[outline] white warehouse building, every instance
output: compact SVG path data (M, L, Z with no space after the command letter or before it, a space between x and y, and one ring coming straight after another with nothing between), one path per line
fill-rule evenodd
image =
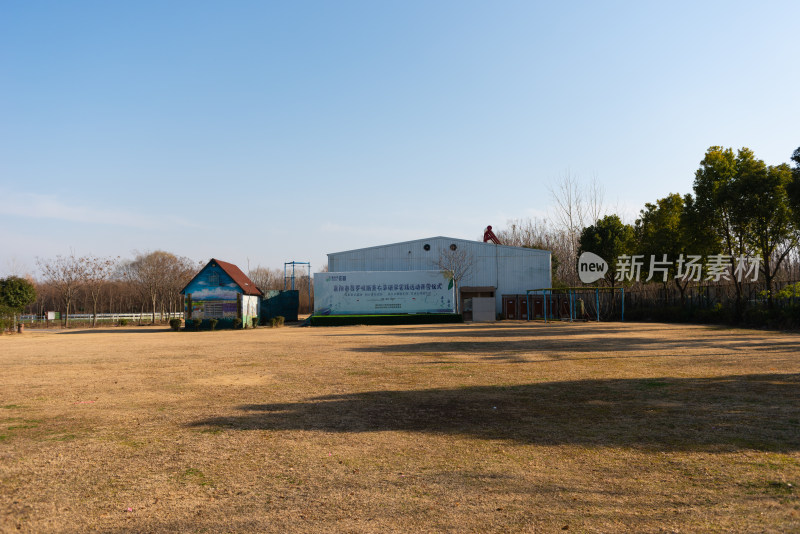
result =
M429 238L332 253L328 254L328 272L439 270L439 260L444 256L465 258L470 267L459 284L459 298L461 303L475 297L494 297L496 313L512 319L527 318L527 303L525 299L527 289L551 288L551 251L508 246L454 238L439 236ZM469 319L469 306L463 307L465 319Z

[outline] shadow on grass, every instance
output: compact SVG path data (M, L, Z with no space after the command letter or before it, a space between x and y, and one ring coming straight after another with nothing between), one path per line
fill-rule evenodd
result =
M625 358L637 359L659 357L696 359L700 357L729 354L733 351L742 351L747 354L784 353L789 358L800 352L800 343L763 342L719 343L696 341L671 341L640 338L627 338L623 344L617 340L586 342L577 342L572 340L468 341L426 342L350 348L354 352L398 355L411 357L420 356L446 357L451 355L474 356L473 362L529 363L536 364L549 361L618 359ZM672 352L691 346L692 352L677 354ZM447 360L448 363L468 363L464 361ZM699 353L706 349L712 349L714 353ZM443 363L434 361L421 363Z
M558 326L560 327L492 329L432 331L393 333L389 335L413 336L418 340L410 343L388 343L379 345L352 347L355 352L412 354L417 353L494 355L493 359L505 359L505 355L511 354L514 360L524 361L519 354L525 352L553 355L611 352L617 355L628 352L636 352L638 357L647 357L646 351L653 351L661 355L674 349L689 348L694 350L709 349L728 351L748 351L800 353L800 336L788 335L778 339L750 334L727 331L722 335L707 333L700 335L691 331L673 337L649 336L647 327L624 331L635 334L620 338L615 335L622 331L612 327L586 327Z
M381 331L380 334L397 337L451 337L459 335L474 337L508 337L529 336L533 335L537 337L560 336L568 334L605 335L629 332L631 323L593 323L552 321L548 324L539 321L529 322L516 321L507 323L502 322L488 323L443 324L439 325L402 325L408 328L394 328L390 331ZM347 337L370 336L375 335L377 331L366 331L362 333L332 333L327 335L334 337ZM649 327L637 324L636 332L659 330L655 327Z
M141 327L137 326L130 326L110 328L72 328L54 332L58 334L90 334L113 333L161 333L171 331L170 326L156 325L142 325Z
M209 426L240 430L303 430L351 433L387 431L404 431L445 435L449 434L482 439L500 439L542 445L574 444L592 446L639 447L666 450L693 450L720 452L742 449L793 451L800 449L800 374L764 374L690 379L662 378L569 381L506 386L490 386L402 391L375 391L318 397L295 403L246 405L238 407L239 414L194 421L193 427Z

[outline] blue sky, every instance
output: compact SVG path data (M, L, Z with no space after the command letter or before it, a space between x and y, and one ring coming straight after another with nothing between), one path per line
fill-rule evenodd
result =
M487 223L501 229L509 219L545 215L552 204L548 187L567 171L588 182L595 175L606 191L606 202L632 220L643 205L673 192L690 193L694 173L708 146L749 147L770 165L785 162L800 144L799 2L374 2L41 2L0 4L0 226L0 274L20 267L35 270L35 258L70 253L131 257L134 250L166 250L198 260L214 257L240 265L282 267L284 261L310 261L316 271L330 252L437 235L478 239Z

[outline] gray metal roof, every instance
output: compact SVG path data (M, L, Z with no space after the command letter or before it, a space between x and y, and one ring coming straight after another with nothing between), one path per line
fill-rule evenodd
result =
M540 249L536 249L524 247L519 247L504 245L496 245L492 243L485 243L480 241L458 238L454 238L443 236L435 236L427 238L413 240L373 246L329 253L326 255L330 256L333 255L372 250L400 245L415 244L422 243L433 240L442 240L466 243L475 246L498 247L513 250L520 250L529 251L535 253L543 253L550 254L550 251Z

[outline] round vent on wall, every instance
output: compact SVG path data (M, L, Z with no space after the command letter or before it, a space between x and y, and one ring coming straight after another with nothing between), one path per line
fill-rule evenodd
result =
M456 244L451 244L450 246L450 250L455 251L457 248Z
M424 244L423 248L425 251L429 251L431 247L430 244Z

